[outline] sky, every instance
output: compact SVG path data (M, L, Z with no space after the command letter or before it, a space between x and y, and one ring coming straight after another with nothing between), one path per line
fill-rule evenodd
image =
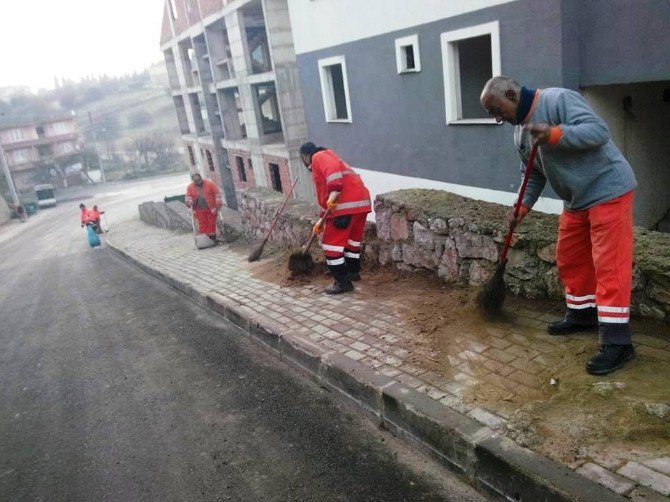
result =
M19 85L28 86L36 91L41 88L53 88L55 76L76 81L85 76L106 74L114 76L140 71L154 63L163 60L159 46L164 0L0 0L0 87Z

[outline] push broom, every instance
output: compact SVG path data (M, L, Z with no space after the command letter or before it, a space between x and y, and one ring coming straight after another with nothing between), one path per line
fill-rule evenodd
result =
M476 300L477 304L481 311L488 315L493 315L498 314L504 302L506 291L506 287L504 277L507 261L507 255L510 247L514 229L510 227L507 234L500 256L500 260L494 273L490 280L481 287L477 295ZM518 217L526 189L534 163L535 158L537 151L537 144L533 144L528 160L522 185L520 189L514 212L514 219Z
M254 262L259 260L263 252L264 248L286 205L298 181L298 178L296 178L292 185L276 215L272 224L269 230L264 238L260 244L255 248L251 252L248 257L248 262Z

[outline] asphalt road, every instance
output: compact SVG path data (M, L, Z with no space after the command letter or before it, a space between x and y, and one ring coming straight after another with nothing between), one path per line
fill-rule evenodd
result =
M0 500L62 501L202 501L402 501L437 500L476 501L485 499L441 467L359 416L347 403L294 372L235 333L220 318L190 302L170 288L133 268L106 248L91 251L78 224L78 200L41 212L25 224L14 223L0 229ZM115 225L135 214L137 203L182 191L187 177L181 176L139 183L99 187L94 198L86 200L107 210L109 223Z

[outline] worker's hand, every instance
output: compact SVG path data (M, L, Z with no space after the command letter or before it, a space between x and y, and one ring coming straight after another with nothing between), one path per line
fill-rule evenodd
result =
M525 126L524 129L530 133L533 143L539 145L545 144L549 142L551 134L551 125L544 123L540 123L534 124L532 123Z
M515 219L514 215L515 209L511 208L507 216L507 220L509 229L513 231L516 227L516 226L520 224L530 210L528 207L522 204L519 211L518 215Z
M213 208L212 207L211 212L213 215L217 215L218 211L218 209L217 208Z
M86 225L84 223L81 223L81 228L82 228Z
M337 206L337 200L339 196L339 192L331 192L327 201L327 209L332 211L333 209L334 211Z
M316 236L317 235L323 232L323 220L321 217L313 227L313 232Z

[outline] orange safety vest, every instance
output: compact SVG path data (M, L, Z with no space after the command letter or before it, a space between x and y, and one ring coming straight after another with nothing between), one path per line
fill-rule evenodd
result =
M369 190L365 187L360 176L356 173L331 150L322 150L312 155L312 176L316 187L317 201L322 208L326 209L329 194L334 191L340 192L335 210L330 213L331 217L349 214L368 213L372 211L372 207Z
M206 202L209 208L221 208L222 206L221 192L218 186L213 182L209 180L203 180L203 185L199 188L193 181L187 188L185 202L188 207L194 207L197 201L199 194L199 190L201 189Z
M101 214L100 212L93 209L90 209L87 216L89 221L95 222L96 221L100 219Z

